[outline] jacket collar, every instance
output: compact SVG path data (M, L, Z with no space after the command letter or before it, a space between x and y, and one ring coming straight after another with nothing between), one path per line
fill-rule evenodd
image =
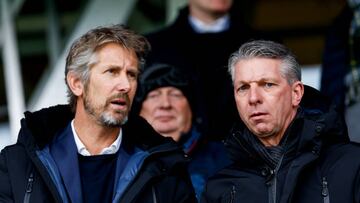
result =
M304 98L301 104L301 108L296 117L285 133L289 135L286 152L286 156L291 155L292 158L305 152L312 152L319 154L324 147L337 143L348 142L349 140L346 130L346 126L343 118L330 103L326 99L322 97L318 91L306 85ZM242 122L238 122L234 127L231 134L227 138L226 143L229 155L232 160L242 165L259 165L268 164L266 158L259 150L259 148L254 147L253 142L249 141L249 131ZM253 139L257 139L251 134Z
M75 143L70 123L69 123L67 127L57 136L53 139L49 146L50 153L56 164L56 167L60 170L58 170L61 175L64 185L71 200L71 202L82 202L82 194L80 177L78 160L76 144Z
M21 120L22 126L19 135L18 142L26 146L35 146L41 149L51 142L60 131L64 130L74 117L74 116L69 105L57 105L34 112L25 112L25 118ZM124 136L128 136L126 139L137 147L143 150L157 150L157 146L167 143L174 146L177 146L175 142L170 138L166 138L157 133L144 119L137 115L130 114L128 122L122 127Z

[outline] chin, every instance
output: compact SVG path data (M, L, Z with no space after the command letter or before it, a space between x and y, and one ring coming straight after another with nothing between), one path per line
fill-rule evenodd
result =
M110 115L110 113L108 114L103 114L101 117L101 122L106 126L113 127L117 127L122 125L126 123L128 118L126 117L128 116L120 115Z
M162 126L161 126L157 125L159 126L154 126L154 127L158 133L163 134L169 134L167 133L171 132L175 131L176 128L173 128L168 125Z

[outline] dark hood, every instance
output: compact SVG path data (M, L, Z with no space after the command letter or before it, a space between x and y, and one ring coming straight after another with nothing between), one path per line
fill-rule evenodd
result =
M66 105L59 105L42 109L35 112L25 112L25 118L20 121L22 126L19 135L18 142L23 144L26 146L33 145L31 146L42 148L52 140L55 135L69 124L74 117L74 115L71 111L70 106ZM127 140L144 150L147 150L153 147L166 143L175 144L171 138L165 138L160 135L141 117L134 115L130 115L127 123L122 127L123 133Z
M305 86L305 92L299 109L297 115L285 133L291 140L291 145L297 147L292 147L293 154L296 154L314 150L319 151L323 148L336 144L349 142L349 138L347 132L347 127L341 113L331 103L328 99L321 95L319 91L309 86ZM259 162L266 162L265 158L260 156L261 152L254 145L254 141L260 143L256 138L249 142L249 134L255 137L240 120L234 126L231 132L227 138L225 144L228 150L230 159L238 163L255 164L259 164Z

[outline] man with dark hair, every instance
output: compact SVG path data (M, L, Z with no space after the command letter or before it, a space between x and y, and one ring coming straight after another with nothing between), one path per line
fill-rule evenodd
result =
M301 81L301 71L297 61L289 49L280 44L269 41L254 41L244 44L229 59L229 69L233 82L235 99L238 111L242 121L237 122L225 143L233 164L220 171L208 181L202 201L210 203L219 202L272 202L302 202L306 203L313 202L360 202L360 159L357 155L360 151L360 145L349 142L344 120L334 108L321 96L317 90L304 86Z
M197 96L194 92L193 83L186 73L168 64L155 64L145 69L140 78L140 87L136 97L136 101L139 114L149 122L157 132L166 137L170 137L183 146L183 150L191 159L188 169L197 197L200 198L205 183L208 177L214 174L215 172L229 163L229 161L226 157L225 150L221 142L209 142L204 135L203 128L199 115L201 112L200 104L197 103Z
M148 64L159 63L166 63L189 72L196 83L194 87L196 93L203 102L204 114L202 119L208 130L206 134L213 139L221 140L226 133L230 130L233 120L238 117L231 89L231 81L227 73L226 67L228 56L238 48L243 43L251 39L257 38L257 34L246 24L238 14L239 10L232 10L234 1L232 0L188 0L188 6L180 10L179 14L175 22L161 30L146 35L152 47L148 60Z
M139 117L132 117L128 116L137 87L138 77L144 63L144 57L150 47L146 39L130 30L118 25L106 27L99 27L91 30L72 43L66 62L65 76L68 89L69 105L60 105L43 109L37 112L26 112L22 124L17 143L3 149L0 158L0 202L77 202L122 202L127 203L134 202L196 202L195 195L185 166L187 159L185 155L175 142L156 133L147 122Z

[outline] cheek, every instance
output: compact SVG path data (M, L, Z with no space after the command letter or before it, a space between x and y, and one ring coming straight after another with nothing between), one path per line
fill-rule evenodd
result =
M235 99L236 101L236 105L238 112L240 115L240 116L246 112L244 111L246 106L246 104L244 101L244 98L241 99L236 97Z
M189 106L185 105L183 108L183 111L179 111L184 113L180 114L182 115L182 120L183 118L184 122L191 121L192 114L191 110Z
M136 93L137 87L137 82L135 82L131 84L131 89L129 93L128 94L129 97L132 101Z
M144 101L141 108L140 115L141 116L148 120L149 118L150 120L152 116L153 118L152 114L154 113L154 109L155 109L154 105L149 104L148 102Z

